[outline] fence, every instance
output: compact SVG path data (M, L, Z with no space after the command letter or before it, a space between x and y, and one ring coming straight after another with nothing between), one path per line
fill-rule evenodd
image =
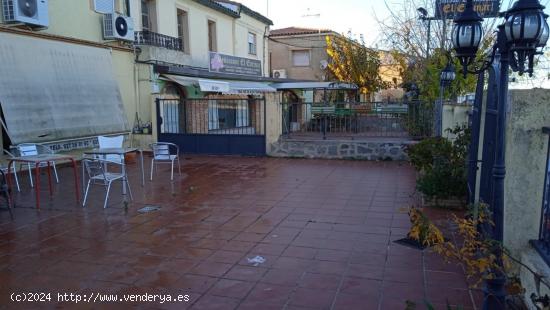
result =
M323 104L311 103L284 103L282 111L283 133L287 138L320 138L324 139L331 138L341 139L345 138L354 139L365 137L407 137L420 138L432 135L433 125L433 105L418 101L405 103L371 102L367 103L353 102Z
M265 131L264 120L264 114L265 108L263 103L263 99L187 99L182 101L178 100L165 100L159 100L159 112L162 122L160 125L160 133L175 134L246 135L263 135Z

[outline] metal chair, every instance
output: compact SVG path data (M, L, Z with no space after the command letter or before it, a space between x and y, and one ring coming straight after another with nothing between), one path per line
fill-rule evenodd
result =
M12 164L12 168L18 192L20 192L20 185L19 185L17 172L15 162ZM6 174L9 173L9 168L7 167L0 166L0 171L1 171ZM5 154L6 154L11 157L15 157L12 153L7 150L3 150Z
M124 141L124 137L125 136L122 135L118 136L109 137L103 136L99 136L97 137L99 145L99 148L122 148L123 146ZM102 158L108 161L120 163L123 163L123 157L120 155L113 154L111 155L103 155Z
M23 143L16 146L20 156L32 156L42 154L55 154L48 146L42 144L34 143ZM51 166L53 169L56 181L56 183L59 183L58 173L56 168L55 161L50 161L48 166L48 163L40 163L39 166L41 168ZM27 163L28 170L31 187L34 187L32 173L32 167L30 163ZM21 164L20 167L21 169Z
M98 159L84 158L82 161L88 176L88 180L85 193L83 202L83 206L85 206L89 190L91 184L95 184L100 185L108 187L107 188L106 196L104 202L104 207L106 209L110 190L112 182L120 179L123 183L126 178L126 184L127 184L130 197L133 200L132 194L129 182L126 176L122 173L107 172L104 167L107 163L112 164L124 165L119 163L115 162Z
M154 143L150 144L153 153L153 157L151 163L151 171L150 180L152 181L153 178L154 168L157 163L171 163L171 180L173 180L174 168L174 163L177 159L178 165L178 170L181 177L181 167L179 157L179 148L176 144L163 142Z
M1 179L0 182L0 196L2 196L6 199L8 211L9 211L11 219L13 220L14 219L12 211L12 205L9 188L7 184L6 176L4 172L5 171L0 170Z

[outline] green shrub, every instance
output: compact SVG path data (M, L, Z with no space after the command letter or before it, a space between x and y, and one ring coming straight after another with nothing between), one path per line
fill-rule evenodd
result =
M458 126L448 132L456 135L454 142L442 137L429 138L408 147L406 151L410 159L411 163L420 174L417 183L417 189L429 198L446 199L452 197L464 197L467 193L467 180L466 173L468 148L470 137L470 132L468 127Z

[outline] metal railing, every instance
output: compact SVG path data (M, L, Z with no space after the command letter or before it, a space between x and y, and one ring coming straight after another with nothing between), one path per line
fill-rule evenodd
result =
M264 99L198 99L172 100L162 99L158 100L160 123L160 133L175 134L245 135L263 135L265 132L265 108Z
M160 47L169 49L173 50L184 51L183 41L179 38L169 36L149 31L135 31L135 42L133 42L137 45L147 45Z
M399 102L393 103L389 102L342 102L329 104L309 103L283 103L282 109L283 135L288 138L311 138L334 139L358 139L364 137L410 137L419 138L431 136L433 128L433 106L422 102Z
M545 178L544 184L543 197L541 217L540 225L539 236L538 240L532 240L530 241L533 246L539 253L548 265L550 265L550 172L549 168L550 160L550 143L547 152L547 158ZM550 128L546 127L542 131L547 134L550 134ZM549 137L549 144L550 142L550 135Z

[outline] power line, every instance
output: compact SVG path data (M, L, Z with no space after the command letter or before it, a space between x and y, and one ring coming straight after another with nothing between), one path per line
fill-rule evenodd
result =
M313 49L322 48L326 48L326 45L320 46L309 46L311 45L306 46L302 46L288 43L277 40L270 37L268 37L269 40L274 42L278 43L292 47L303 48L309 48Z

